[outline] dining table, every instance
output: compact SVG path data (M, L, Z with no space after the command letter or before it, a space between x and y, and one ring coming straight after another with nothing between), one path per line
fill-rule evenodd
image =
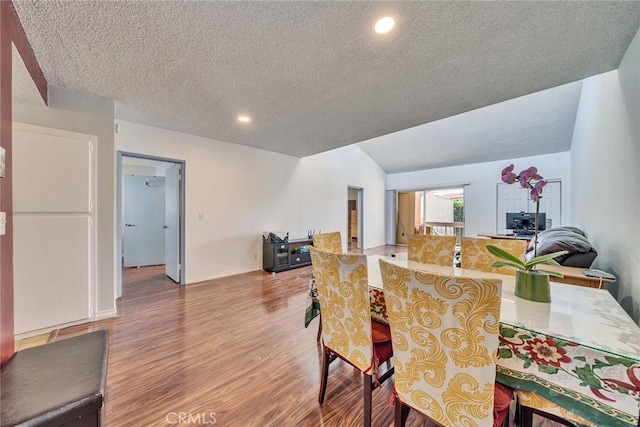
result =
M530 301L514 296L515 276L417 262L395 257L368 255L367 260L371 314L373 319L388 324L380 267L380 259L405 267L421 271L458 276L500 278L502 282L499 343L496 380L515 389L532 391L598 426L617 427L639 426L640 398L640 328L627 314L607 290L583 287L551 282L551 303L542 303ZM312 314L321 314L314 277L309 283L305 327L309 324Z

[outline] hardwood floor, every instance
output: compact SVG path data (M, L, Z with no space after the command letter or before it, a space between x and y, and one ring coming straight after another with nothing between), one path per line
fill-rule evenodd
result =
M57 340L106 327L110 332L105 421L106 426L163 426L176 425L269 426L362 426L362 378L347 364L338 360L331 365L325 403L321 408L317 401L319 382L319 345L316 341L317 319L304 329L304 309L311 266L273 274L260 271L180 287L164 276L164 266L125 270L123 274L123 297L117 304L119 317L59 330ZM393 408L388 406L392 383L387 382L373 395L373 426L388 426L393 424ZM412 410L407 426L432 426ZM388 254L396 250L392 247L383 247L367 252Z

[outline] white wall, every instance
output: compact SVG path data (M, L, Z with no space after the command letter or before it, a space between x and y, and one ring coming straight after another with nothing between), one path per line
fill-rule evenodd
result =
M570 200L571 196L571 164L569 152L552 154L497 161L405 173L391 174L387 176L387 188L401 190L431 188L468 182L464 194L465 235L472 236L482 232L495 232L497 208L496 191L496 185L501 182L500 175L502 169L513 162L516 173L530 166L534 166L538 168L540 174L547 179L562 179L562 225L569 225L571 216ZM553 227L561 225L555 223Z
M573 193L572 208L574 224L585 230L598 253L594 266L611 272L618 277L619 289L619 299L630 295L635 302L634 317L638 321L638 304L640 297L640 204L640 33L638 33L631 44L618 70L591 77L584 81L576 121L571 150Z
M115 136L116 150L185 161L186 207L185 277L187 283L262 269L262 232L272 230L288 231L291 239L306 237L308 229L339 230L346 236L347 228L347 189L349 185L364 188L365 214L365 244L369 246L384 244L384 172L357 147L347 147L303 159L243 146L119 120L119 131ZM199 212L204 214L204 220L199 220Z
M348 187L363 188L363 229L362 244L364 249L385 245L385 183L386 173L367 155L356 144L301 159L299 168L305 184L302 190L304 227L324 231L341 231L343 238L343 246L346 251L346 236L348 236L348 202L349 196Z

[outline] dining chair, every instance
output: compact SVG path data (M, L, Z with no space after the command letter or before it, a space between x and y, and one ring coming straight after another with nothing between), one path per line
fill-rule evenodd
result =
M519 413L518 422L519 427L533 427L533 415L535 414L541 417L546 418L566 426L573 427L596 427L596 425L585 419L569 411L546 399L534 392L519 390L515 390L518 407L516 413Z
M393 368L387 368L383 375L378 376L378 367L383 363L389 361L392 355L391 337L389 327L371 319L369 297L366 255L335 254L310 248L313 268L315 273L318 287L318 295L322 309L321 320L323 324L322 347L321 380L318 401L322 406L325 397L330 363L339 358L361 371L363 376L364 412L364 427L371 427L372 399L372 391L393 374Z
M518 258L524 260L527 246L527 241L520 239L496 239L480 238L462 237L460 242L461 248L461 267L464 269L473 269L488 272L493 272L501 274L512 275L516 275L516 270L511 267L491 267L492 263L499 260L485 248L488 245L494 245L504 250Z
M325 252L336 253L342 253L342 246L341 235L339 231L324 233L313 234L313 246L317 249ZM319 342L321 337L322 331L322 322L321 318L322 314L320 313L320 318L318 323L317 340Z
M453 261L455 250L456 236L443 236L414 234L409 236L408 241L408 259L411 261L434 264L445 266L453 266Z
M315 248L325 252L338 253L343 253L342 243L341 236L340 232L337 231L333 232L313 234L313 245Z
M495 382L502 283L500 279L459 277L418 271L380 260L380 267L393 341L395 426L404 426L411 407L442 426L498 426L508 423L507 416L513 393L510 388Z

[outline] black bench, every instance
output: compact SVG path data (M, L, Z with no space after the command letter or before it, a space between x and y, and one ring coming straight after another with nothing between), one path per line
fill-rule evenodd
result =
M1 367L0 386L0 426L101 426L101 412L104 400L108 345L108 330L101 330L86 334L19 351Z

